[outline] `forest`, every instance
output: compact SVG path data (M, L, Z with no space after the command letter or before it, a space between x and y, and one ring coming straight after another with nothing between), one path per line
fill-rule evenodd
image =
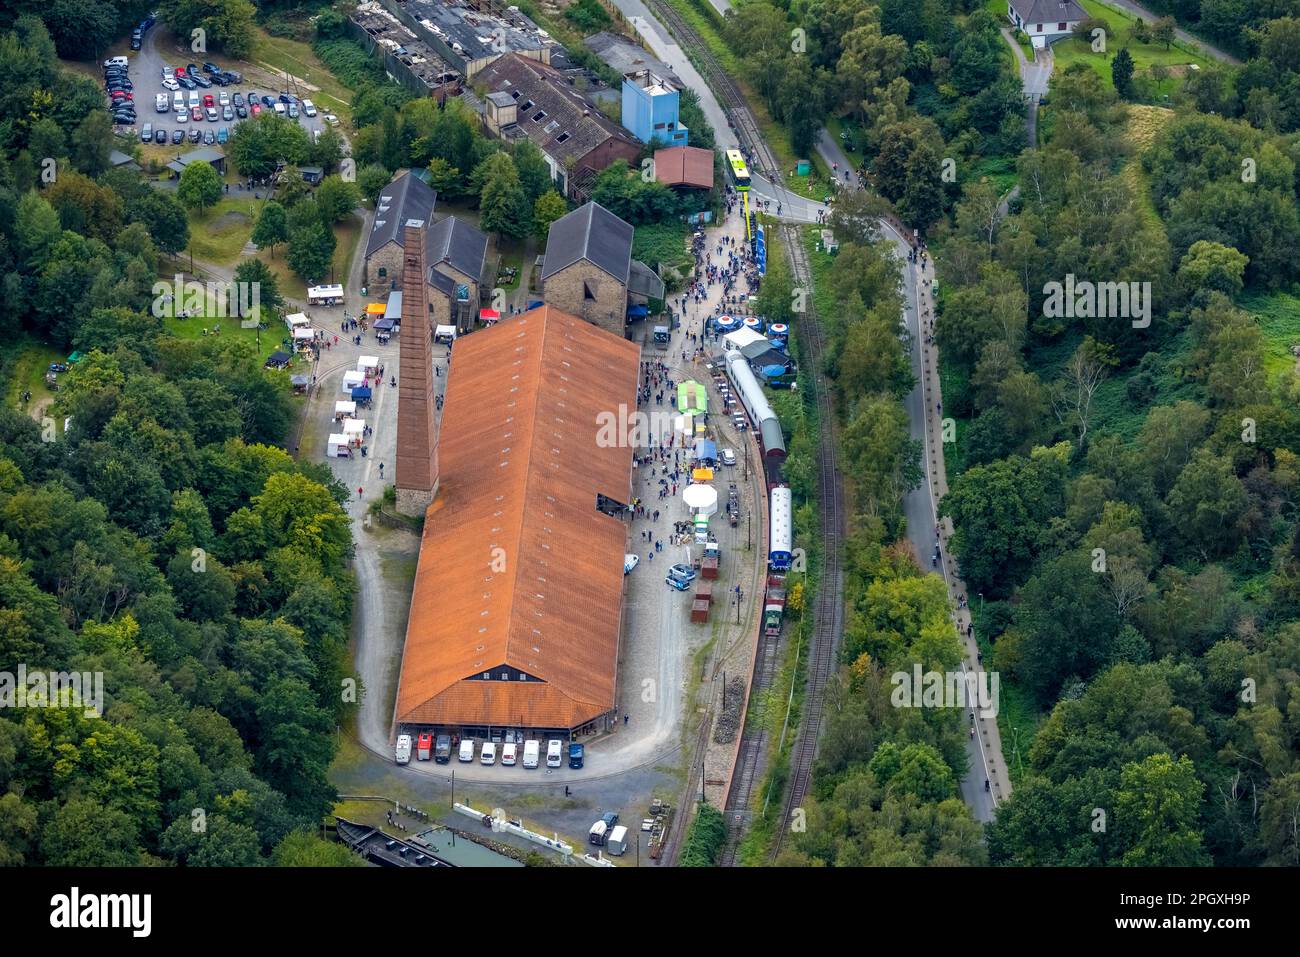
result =
M0 413L0 670L101 673L106 696L101 711L32 706L0 712L0 863L60 866L170 864L341 863L314 833L336 797L325 776L336 749L336 730L359 699L345 651L352 596L347 495L324 467L296 462L283 448L296 415L284 374L263 371L249 346L219 337L179 339L150 308L163 252L151 237L159 222L185 220L174 198L140 193L107 166L109 131L95 84L59 69L53 40L40 20L23 16L0 39L0 262L12 344L32 334L79 350L82 356L61 378L56 404L38 419L7 405ZM57 158L58 179L39 190L32 185L32 156Z

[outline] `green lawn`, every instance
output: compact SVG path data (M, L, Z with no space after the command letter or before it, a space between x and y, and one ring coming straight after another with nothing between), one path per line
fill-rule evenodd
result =
M216 205L201 213L190 212L190 250L195 258L218 265L233 266L243 258L243 250L250 237L261 203L253 198L226 194Z
M1156 93L1161 96L1171 95L1181 84L1181 69L1193 64L1202 70L1214 62L1180 42L1176 42L1168 49L1157 43L1140 43L1130 39L1129 32L1137 17L1097 0L1079 0L1091 17L1105 20L1112 28L1106 39L1106 51L1102 53L1093 52L1090 42L1074 37L1066 38L1052 45L1056 71L1062 71L1075 63L1083 63L1096 72L1108 86L1112 84L1110 61L1117 50L1125 47L1133 58L1136 75L1147 71L1154 63L1170 69L1171 75L1160 83Z
M20 402L20 392L30 391L32 395L31 407L47 399L56 395L46 387L44 377L51 362L66 361L66 355L45 344L26 339L10 349L5 361L5 401L10 407L25 408Z
M341 121L351 124L351 105L353 93L335 77L315 54L309 44L290 39L271 36L258 28L253 61L259 65L283 76L287 72L307 85L319 89L303 91L324 112L332 112L338 115Z
M1240 303L1243 309L1255 316L1265 340L1265 361L1267 371L1271 379L1280 373L1292 373L1296 366L1296 358L1291 352L1291 346L1300 345L1300 298L1281 292L1268 294L1258 293L1244 297Z

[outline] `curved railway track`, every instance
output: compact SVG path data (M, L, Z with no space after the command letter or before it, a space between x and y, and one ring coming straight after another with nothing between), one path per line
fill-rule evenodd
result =
M844 529L842 488L831 393L822 374L823 337L808 296L809 309L800 327L819 412L819 484L822 542L819 582L806 665L807 679L801 726L792 754L788 789L784 798L781 822L775 832L771 856L779 854L791 816L807 796L820 729L825 686L835 669L843 625L843 579L841 557ZM782 172L738 86L691 26L665 0L644 0L651 11L684 50L719 99L747 157L751 170L766 177L775 186L784 186ZM754 789L766 769L769 738L765 722L746 723L724 811L729 835L720 864L734 867L741 837L749 822ZM749 700L770 688L780 660L780 640L760 636ZM784 226L785 250L796 286L811 290L811 272L798 229Z

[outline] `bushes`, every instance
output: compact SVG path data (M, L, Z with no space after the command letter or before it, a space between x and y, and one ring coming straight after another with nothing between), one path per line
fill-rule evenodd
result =
M679 863L680 867L712 867L717 865L719 854L725 844L727 835L722 811L706 803L702 803L690 827Z

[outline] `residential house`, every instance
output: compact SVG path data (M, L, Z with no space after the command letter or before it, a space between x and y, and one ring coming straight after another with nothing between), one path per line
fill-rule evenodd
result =
M1015 27L1027 34L1035 48L1043 48L1051 43L1070 35L1076 25L1088 17L1087 12L1074 0L1008 0L1008 17Z

